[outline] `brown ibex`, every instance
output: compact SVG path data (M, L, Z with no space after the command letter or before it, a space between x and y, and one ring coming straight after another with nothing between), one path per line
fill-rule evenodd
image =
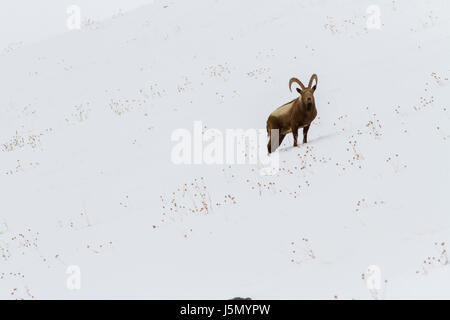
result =
M269 137L269 141L267 147L269 153L273 152L280 145L287 134L292 132L294 139L294 146L297 146L298 129L303 127L303 143L307 143L307 134L311 123L315 118L317 114L314 97L314 93L317 87L318 78L316 74L312 74L307 88L304 86L301 81L296 78L291 78L289 82L289 88L292 92L291 87L294 82L298 84L301 88L297 88L297 91L301 96L281 106L271 113L267 121L267 130ZM316 84L312 86L314 79Z

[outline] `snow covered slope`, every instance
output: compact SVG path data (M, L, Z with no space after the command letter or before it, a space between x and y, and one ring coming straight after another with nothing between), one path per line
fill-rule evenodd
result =
M1 55L0 64L0 298L54 298L230 298L243 295L258 299L306 298L345 299L450 298L448 249L450 238L450 145L450 62L450 3L446 1L308 1L292 0L270 1L157 1L153 4L73 32ZM286 139L280 151L280 171L272 176L261 176L256 165L175 165L171 159L172 133L181 127L193 131L194 120L211 129L264 129L268 113L297 95L288 91L288 79L295 76L306 82L313 72L320 78L315 96L319 116L309 130L309 142L293 149L291 136ZM379 5L381 29L367 29L368 6ZM73 290L71 283L81 284Z
M3 1L0 5L0 54L10 51L16 48L49 38L62 33L67 32L67 20L73 11L70 7L76 5L80 10L80 21L82 25L87 25L95 21L101 21L113 16L117 16L146 4L152 4L155 0L43 0L16 0L14 1Z

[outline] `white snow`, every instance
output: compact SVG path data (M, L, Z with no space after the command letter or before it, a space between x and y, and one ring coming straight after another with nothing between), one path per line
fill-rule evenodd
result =
M450 62L450 4L447 0L419 1L329 1L269 0L251 1L224 0L156 1L152 4L85 27L1 53L0 64L0 298L17 299L143 298L148 299L226 299L239 296L261 299L357 299L450 298L448 250L450 238L450 148ZM195 120L212 129L264 129L268 113L297 96L288 90L288 80L294 76L306 83L312 73L318 74L318 87L315 94L318 116L309 130L309 142L293 149L290 135L280 148L280 171L274 176L261 176L256 165L175 165L171 160L171 133L178 128L192 129ZM369 5L379 5L381 29L366 29ZM74 265L81 269L81 289L69 290L67 268ZM373 290L365 283L369 277L381 285ZM375 265L376 277L370 275L369 267ZM201 210L203 196L208 210Z

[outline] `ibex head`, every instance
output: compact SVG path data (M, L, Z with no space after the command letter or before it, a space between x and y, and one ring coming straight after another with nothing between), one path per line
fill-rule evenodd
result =
M313 107L314 105L315 107L314 93L317 87L318 79L316 74L313 74L310 79L309 82L308 87L305 87L301 81L296 78L295 77L290 79L289 84L289 88L292 92L291 87L294 82L298 84L301 88L296 88L297 91L300 95L299 100L300 98L304 106L306 106L307 111L311 111ZM312 87L313 81L314 79L316 83Z

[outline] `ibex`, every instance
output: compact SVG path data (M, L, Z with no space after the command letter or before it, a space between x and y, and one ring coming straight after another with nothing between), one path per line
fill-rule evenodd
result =
M318 78L316 74L313 74L310 79L308 87L305 87L301 81L296 78L291 78L289 82L289 89L292 91L291 87L294 82L298 84L301 88L296 89L301 96L281 106L271 113L267 121L267 130L269 137L269 141L267 147L269 153L273 152L280 145L287 134L292 132L294 139L294 146L297 146L298 129L303 127L303 143L307 143L307 134L311 123L315 118L317 114L314 97L314 93L317 87ZM316 84L312 86L314 79ZM279 131L277 136L275 130ZM276 141L277 137L278 136L278 141Z

